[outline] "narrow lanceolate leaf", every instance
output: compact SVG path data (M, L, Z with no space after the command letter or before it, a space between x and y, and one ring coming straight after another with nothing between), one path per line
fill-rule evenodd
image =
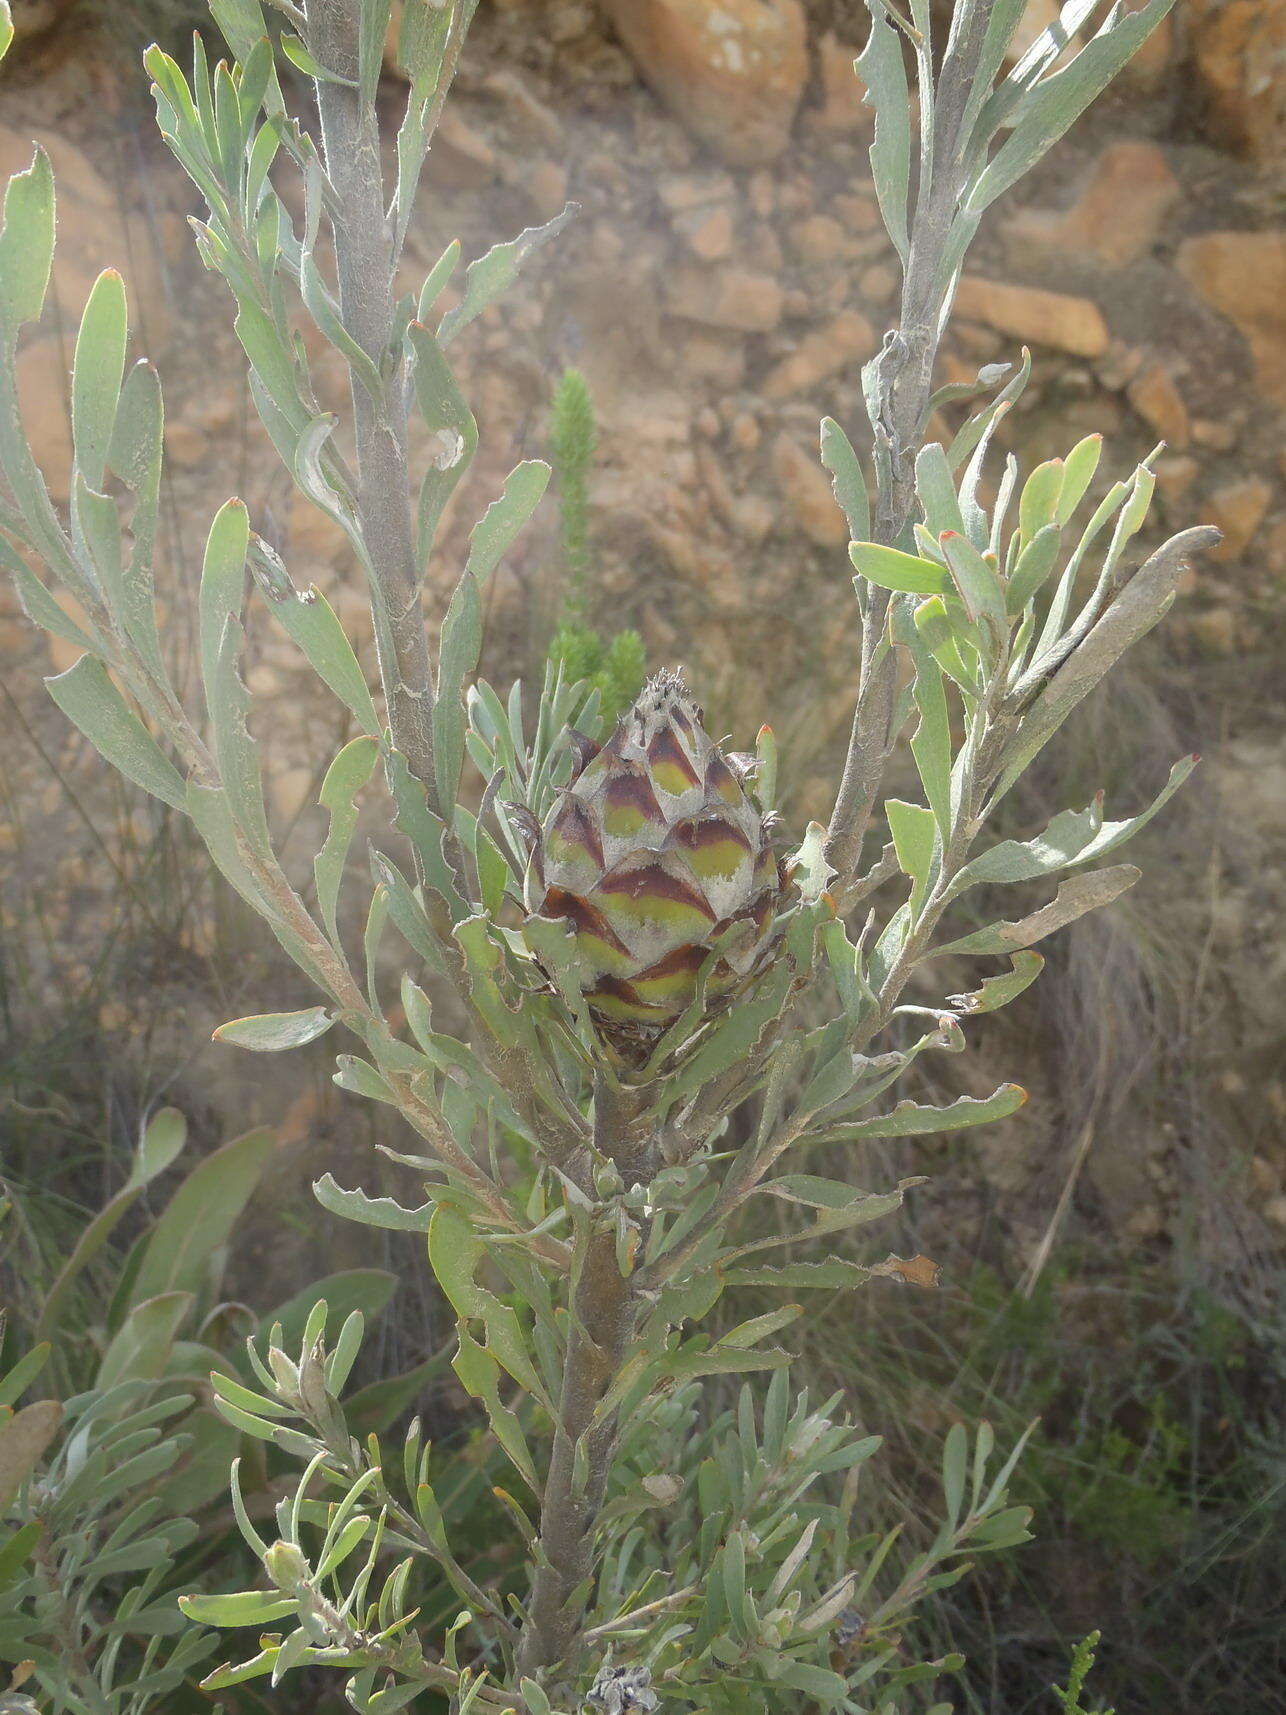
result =
M1082 700L1099 683L1124 652L1157 624L1174 600L1186 555L1216 545L1219 533L1208 528L1197 528L1182 533L1156 551L1135 575L1045 687L1027 713L996 784L993 803L1004 794Z
M875 0L871 8L871 28L867 45L857 62L857 72L864 83L876 115L875 136L870 151L872 174L884 223L902 259L908 256L908 208L911 148L910 100L902 44L896 28L889 22L884 0Z
M320 788L319 803L330 813L330 824L325 843L314 859L314 872L318 902L324 922L333 942L338 945L337 907L346 861L358 819L356 796L368 783L375 769L379 754L378 740L360 735L343 748L332 761Z
M268 597L274 616L293 639L324 684L350 709L365 733L378 737L381 727L366 679L341 623L324 595L313 586L297 591L275 549L256 535L250 536L249 559L261 588Z
M853 542L849 550L851 560L857 572L869 582L892 591L930 595L953 593L952 582L946 570L932 561L872 542Z
M885 810L900 868L913 881L912 912L917 912L927 889L938 830L937 820L932 810L895 799L885 801Z
M166 678L156 626L153 567L162 471L164 414L160 381L154 366L141 359L128 373L119 400L108 457L109 466L136 497L130 528L133 541L128 567L123 571L120 596L120 618L127 633L160 683Z
M1045 960L1041 955L1028 951L1020 951L1010 957L1011 970L1006 974L984 979L977 991L948 997L950 1004L961 1012L970 1016L997 1010L1008 1004L1034 982L1044 967Z
M869 502L865 479L858 456L840 425L833 418L825 417L821 422L820 447L822 463L831 475L833 492L847 520L851 540L864 541L870 534Z
M416 1209L407 1209L391 1198L371 1198L359 1190L349 1190L341 1187L328 1172L313 1184L314 1195L322 1207L335 1214L366 1225L388 1230L410 1231L427 1233L436 1208L434 1202L428 1202Z
M1141 872L1131 865L1120 865L1097 871L1075 875L1060 887L1054 900L1039 910L1017 921L997 923L952 942L933 948L928 956L935 958L960 953L1001 954L1032 945L1091 911L1110 904L1138 880Z
M62 711L119 772L145 790L175 808L185 807L186 783L116 687L101 660L86 654L64 673L44 680L49 692Z
M99 276L92 289L83 314L75 350L72 379L72 427L76 466L88 486L94 490L101 490L122 385L128 329L127 310L124 285L120 274L111 268Z
M533 512L548 484L550 469L543 461L531 460L519 465L510 475L499 498L491 504L471 535L469 557L444 621L440 652L438 694L433 713L436 773L440 804L451 805L455 803L464 756L466 721L463 693L476 673L482 648L481 589Z
M249 1016L233 1020L217 1028L213 1033L214 1040L258 1052L278 1052L301 1046L318 1038L330 1028L335 1019L321 1005L302 1010Z
M37 320L41 313L51 270L55 236L55 198L53 174L45 149L37 147L30 167L10 178L5 195L3 228L0 232L0 325L6 345L12 347L22 323Z
M439 330L439 340L444 346L514 283L522 266L532 252L562 230L579 211L578 205L569 202L561 213L545 225L526 229L514 239L498 245L469 265L466 271L464 294L460 303L443 317Z
M1175 0L1151 0L1133 13L1114 7L1099 33L1066 66L1043 79L1021 97L1011 118L1012 130L1000 149L979 175L967 199L968 210L980 213L1033 167L1109 83L1172 8Z
M139 1304L161 1293L200 1292L204 1286L209 1256L225 1244L278 1144L277 1133L262 1127L226 1144L201 1161L175 1193L150 1233L132 1289L132 1301Z
M245 568L249 544L248 512L243 501L235 498L225 503L213 519L207 538L199 593L199 631L202 678L208 700L216 677L225 624L228 618L239 616L245 589Z
M1028 1101L1028 1092L1016 1084L1005 1084L987 1098L963 1097L943 1108L904 1102L888 1114L850 1122L831 1129L833 1134L847 1140L876 1137L926 1135L963 1129L1007 1117Z

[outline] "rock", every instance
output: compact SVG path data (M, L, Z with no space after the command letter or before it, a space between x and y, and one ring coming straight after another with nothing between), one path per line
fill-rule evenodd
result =
M793 224L789 231L790 246L796 255L805 262L826 263L838 260L850 253L850 240L843 225L833 217L823 214L813 214Z
M705 261L720 261L729 255L733 247L734 225L731 212L727 206L718 206L701 211L695 211L676 220L675 225L695 255Z
M493 182L499 168L496 153L481 132L466 120L456 105L448 103L439 121L425 171L441 187L457 189L479 189Z
M55 336L43 335L28 339L19 350L15 368L19 409L33 457L43 474L52 500L63 505L69 500L72 451L68 394L69 381L63 347Z
M1152 250L1181 189L1161 147L1148 141L1121 141L1108 146L1097 159L1071 208L1060 212L1029 209L1020 211L1008 222L1007 241L1016 254L1031 246L1080 253L1088 251L1112 266L1126 266Z
M840 313L829 322L806 335L789 354L778 362L765 378L761 390L766 399L778 401L805 393L836 372L873 354L878 345L878 339L870 323L858 311L849 310Z
M1215 551L1215 557L1225 560L1239 559L1249 546L1265 516L1273 497L1273 487L1264 477L1248 476L1220 486L1207 497L1205 508L1210 520L1224 533L1224 540Z
M1100 357L1109 347L1109 331L1097 305L1088 299L1017 284L1010 284L967 275L961 279L956 298L956 311L962 318L976 320L1017 339L1050 346L1084 357Z
M734 181L729 173L707 171L668 175L660 180L657 189L660 199L667 209L676 214L702 209L712 204L730 201L735 193Z
M521 183L530 198L537 217L543 222L550 220L562 211L567 201L568 178L565 170L551 159L536 162L522 174Z
M848 540L847 524L832 492L829 480L819 462L784 431L775 440L771 454L774 475L783 500L798 525L813 542L824 547L838 547Z
M1260 389L1276 403L1286 405L1286 343L1282 337L1286 291L1286 231L1214 231L1189 239L1180 247L1177 259L1180 272L1207 303L1230 320L1248 341Z
M1286 0L1193 0L1186 23L1198 85L1205 101L1210 128L1217 140L1252 158L1270 164L1280 161L1286 148L1286 81L1280 71L1286 55Z
M1168 446L1180 450L1189 444L1190 430L1187 408L1172 376L1159 362L1153 361L1143 366L1126 388L1126 395L1132 407Z
M777 158L787 142L807 76L806 25L800 0L604 0L605 9L642 77L692 134L733 165L755 165Z
M670 284L669 309L672 314L715 327L745 332L770 332L781 320L783 299L782 288L772 277L737 268L713 270L686 267L675 271Z
M842 42L831 32L821 37L817 44L817 68L822 102L808 113L809 124L824 135L864 137L873 132L874 114L866 99L866 87L855 71L856 49Z

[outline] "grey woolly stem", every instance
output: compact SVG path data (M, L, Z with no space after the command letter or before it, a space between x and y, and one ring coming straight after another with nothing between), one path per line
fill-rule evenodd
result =
M980 0L967 11L959 37L949 42L937 83L933 114L930 182L920 188L910 235L897 328L888 335L878 362L878 417L874 433L887 447L887 468L880 468L873 527L874 541L896 547L910 522L915 501L915 462L929 410L935 364L954 277L946 272L946 260L965 183L963 122L995 0ZM890 599L888 591L873 589L865 617L858 695L841 783L828 829L827 856L845 882L853 875L889 755L895 742L896 662L890 649L880 647Z
M341 211L333 223L341 315L344 326L383 378L378 399L355 372L351 379L358 476L356 504L363 542L369 559L378 658L393 742L438 810L432 724L434 688L420 589L408 476L406 412L401 389L386 372L394 319L394 245L385 213L378 122L373 103L363 101L357 88L321 79L316 84L327 172ZM321 64L349 79L357 78L361 0L309 0L309 47Z
M616 1438L615 1414L593 1421L601 1403L620 1370L635 1330L638 1302L632 1283L620 1274L614 1221L600 1209L591 1215L577 1249L557 1425L542 1501L537 1562L528 1620L519 1643L518 1673L530 1676L545 1668L570 1667L577 1652L592 1577L595 1524L607 1485ZM599 1154L615 1159L619 1154L628 1122L615 1093L601 1077L595 1091L595 1141Z

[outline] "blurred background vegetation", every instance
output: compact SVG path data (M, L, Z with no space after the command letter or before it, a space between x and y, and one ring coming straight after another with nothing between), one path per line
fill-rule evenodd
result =
M1214 519L1228 539L1167 623L1012 797L1011 827L1028 830L1048 801L1083 803L1100 787L1120 814L1155 790L1174 756L1198 748L1206 765L1139 845L1146 881L1122 904L1051 943L1048 972L1019 1008L971 1027L972 1055L921 1075L977 1093L1008 1076L1031 1088L1030 1105L998 1128L832 1164L861 1182L928 1172L890 1244L934 1256L945 1282L934 1295L880 1285L819 1311L803 1337L800 1370L887 1441L863 1500L871 1525L930 1517L942 1442L952 1421L990 1418L1003 1445L1039 1418L1013 1497L1037 1509L1036 1540L934 1600L929 1645L969 1654L956 1704L993 1715L1048 1709L1075 1639L1104 1631L1090 1690L1130 1715L1271 1715L1286 1683L1286 1295L1282 1294L1286 1209L1286 770L1282 697L1286 240L1280 231L1286 6L1183 0L1159 39L986 232L948 352L949 379L1032 344L1037 376L1006 438L1031 463L1101 428L1110 480L1162 437L1160 527ZM857 372L890 318L896 279L876 219L848 67L863 30L850 0L767 0L746 10L781 32L771 87L729 91L697 54L651 64L613 7L580 0L484 0L412 232L419 263L458 235L468 252L577 198L583 215L471 336L460 366L481 409L480 489L522 451L553 458L557 492L522 559L495 586L483 671L494 684L536 671L550 648L624 705L647 665L685 664L718 729L747 745L766 718L793 762L792 822L820 814L848 715L857 641L838 519L813 454L820 414L858 426ZM316 1289L376 1316L356 1380L406 1379L365 1397L371 1423L396 1424L412 1406L461 1457L458 1506L485 1537L485 1487L468 1416L436 1362L445 1330L422 1254L409 1236L344 1225L317 1208L308 1186L323 1170L374 1192L399 1185L395 1128L333 1088L320 1048L273 1063L274 1078L208 1037L226 1017L309 999L173 818L91 760L42 691L50 652L0 591L0 1161L11 1207L0 1232L6 1363L41 1333L56 1335L45 1385L66 1400L118 1363L144 1260L187 1173L238 1133L270 1126L224 1233L214 1230L166 1348L165 1375L197 1385L208 1350L236 1369L241 1335ZM295 503L262 454L224 304L190 252L187 192L152 135L139 52L155 36L176 52L204 9L180 0L16 1L19 43L0 81L0 168L13 172L45 140L60 181L55 307L22 355L25 414L47 468L65 471L67 333L100 266L121 264L167 386L169 633L182 659L197 548L215 505L242 492L292 566L360 625L344 543ZM251 642L277 824L302 875L318 837L314 740L333 719L266 635ZM227 1450L197 1433L167 1483L209 1526L180 1562L189 1579L237 1548L216 1470ZM187 1146L140 1183L139 1148L169 1107L187 1115Z

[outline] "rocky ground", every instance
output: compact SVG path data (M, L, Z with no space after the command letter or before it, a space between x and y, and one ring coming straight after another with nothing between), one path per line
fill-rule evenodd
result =
M1102 784L1123 812L1157 787L1174 755L1202 750L1198 780L1140 847L1147 878L1124 908L1063 938L1033 999L979 1033L976 1059L947 1063L942 1088L1020 1078L1034 1097L1019 1121L913 1160L935 1176L909 1235L962 1271L981 1257L1012 1281L1065 1240L1080 1240L1101 1270L1169 1269L1260 1309L1271 1299L1286 1231L1286 944L1286 775L1281 688L1286 559L1286 256L1280 169L1286 138L1286 7L1281 0L1186 0L1113 92L985 227L962 287L942 369L953 380L1031 345L1036 372L1006 439L1031 464L1100 430L1116 477L1161 439L1156 531L1213 519L1226 539L1116 690L1096 702L1013 811L1034 826L1057 794L1082 803ZM576 201L581 213L455 348L483 442L431 576L430 610L440 612L469 526L517 455L544 452L549 394L569 362L589 377L602 434L590 491L597 619L640 628L653 662L684 662L721 726L743 738L770 719L793 762L792 816L823 813L851 700L858 637L838 514L816 459L817 418L832 413L860 440L859 369L891 322L898 280L868 176L869 120L850 66L864 29L854 0L483 0L412 227L408 277L421 276L453 236L470 255ZM364 1236L321 1226L299 1189L318 1164L367 1167L375 1120L330 1090L324 1055L281 1063L266 1081L207 1038L221 1019L268 1004L305 1004L296 979L267 965L257 930L204 876L183 830L113 781L44 696L41 674L65 665L62 645L35 636L0 590L1 1004L9 1145L27 1170L52 1147L95 1162L162 1093L190 1110L207 1138L286 1115L277 1203L300 1210L284 1251L278 1213L262 1217L243 1267L298 1275L300 1246L330 1268ZM323 586L369 653L362 602L344 545L265 457L221 291L199 269L185 224L198 202L154 136L135 49L180 7L127 6L105 31L100 8L17 3L21 39L0 85L0 171L25 165L33 136L50 148L59 185L60 229L53 307L19 359L27 425L58 500L66 497L66 372L77 314L99 267L119 263L167 389L169 634L181 665L190 650L190 598L207 517L239 492L297 580ZM308 687L284 638L255 631L250 665L277 824L302 875L319 837L316 784L344 733L335 711ZM494 585L484 671L502 683L540 660L560 600L553 507ZM390 126L401 93L387 80Z

